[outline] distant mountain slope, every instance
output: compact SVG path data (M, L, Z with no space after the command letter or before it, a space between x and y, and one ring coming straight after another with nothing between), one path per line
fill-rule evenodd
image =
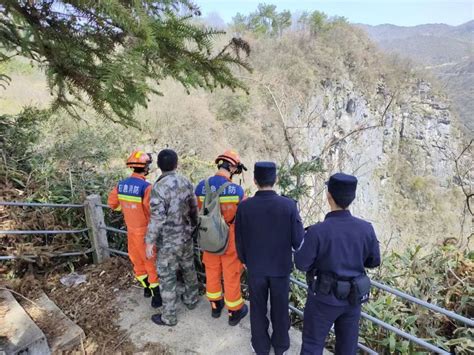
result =
M356 24L365 30L369 33L370 37L377 41L381 40L400 39L416 36L433 36L462 37L467 40L472 36L474 28L474 20L473 20L457 26L453 26L445 24L426 24L408 27L404 26L398 26L390 24L385 24L374 26L362 24Z
M474 20L458 26L451 26L444 24L429 24L410 27L405 27L386 24L377 26L363 25L357 25L366 31L372 39L378 43L383 50L393 52L405 55L416 61L426 64L441 64L454 61L458 62L460 59L474 54Z
M373 26L361 24L357 25L368 33L371 38L378 44L380 48L389 53L394 53L407 57L433 72L440 80L445 87L453 103L463 122L470 132L474 133L474 20L458 26L452 26L444 24L427 24L411 27L405 27L388 24Z

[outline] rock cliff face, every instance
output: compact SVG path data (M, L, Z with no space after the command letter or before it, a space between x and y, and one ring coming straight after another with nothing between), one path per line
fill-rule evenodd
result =
M454 156L461 151L462 139L446 100L433 93L430 84L421 80L415 81L407 90L392 99L380 84L377 94L369 98L356 90L351 81L325 82L320 93L312 98L313 110L320 113L317 123L299 131L297 140L305 159L320 157L327 172L314 182L314 196L319 196L321 207L324 203L324 194L320 194L323 181L332 172L342 171L354 174L359 178L358 196L352 208L354 213L371 221L384 242L395 248L407 243L425 244L439 242L451 237L460 238L470 227L470 221L464 218L464 196L456 180ZM319 219L324 217L320 212Z

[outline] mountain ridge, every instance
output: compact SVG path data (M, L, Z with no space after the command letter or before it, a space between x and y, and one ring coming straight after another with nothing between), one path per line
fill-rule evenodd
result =
M363 30L379 47L382 51L410 59L415 65L424 70L428 70L437 77L439 81L446 90L460 118L470 135L474 135L474 121L471 116L474 111L474 91L473 87L474 63L474 19L456 26L445 24L423 24L415 26L401 26L390 24L375 25L355 24L355 26Z

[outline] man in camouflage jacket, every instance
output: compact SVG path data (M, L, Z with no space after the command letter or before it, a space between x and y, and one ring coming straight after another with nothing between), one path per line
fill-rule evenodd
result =
M185 290L182 299L188 309L194 309L198 301L198 283L194 263L194 258L192 232L197 224L198 212L196 200L191 182L183 176L176 173L178 158L174 150L166 149L160 152L158 156L158 165L161 170L162 174L155 183L152 190L150 200L151 216L145 240L147 245L146 250L147 257L153 257L155 244L157 251L157 267L161 282L160 286L163 303L162 313L153 315L152 320L155 324L173 326L177 324L176 307L176 272L179 268L183 274Z

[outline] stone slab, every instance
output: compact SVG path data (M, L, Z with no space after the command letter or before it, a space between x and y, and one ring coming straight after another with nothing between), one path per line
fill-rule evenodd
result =
M17 354L46 355L51 353L44 334L41 330L33 321L26 312L16 300L9 291L4 290L0 290L0 353L4 352L6 354L11 355Z
M67 317L55 303L42 291L41 294L34 300L38 307L30 303L24 303L23 306L26 311L33 320L42 330L46 337L49 347L53 353L61 353L72 349L81 344L81 339L85 339L85 333L80 327Z

